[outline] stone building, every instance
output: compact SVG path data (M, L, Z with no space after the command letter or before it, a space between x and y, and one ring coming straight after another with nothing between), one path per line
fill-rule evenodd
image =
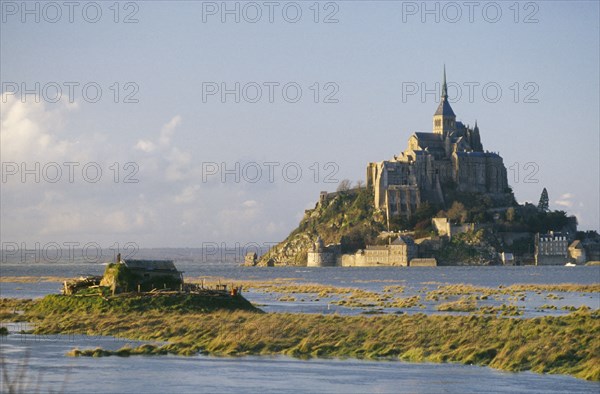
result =
M568 250L569 257L571 262L577 264L585 264L587 260L586 251L581 241L575 240L569 245Z
M128 260L123 262L133 275L143 278L144 281L155 281L154 285L158 288L162 287L161 281L166 282L170 282L183 283L183 272L178 271L172 260Z
M453 224L446 218L439 218L435 217L437 218L432 218L432 224L439 236L443 236L447 237L451 239L455 235L468 232L473 232L478 230L484 226L473 223Z
M375 208L386 211L389 216L401 215L407 217L411 216L423 202L427 201L438 204L444 204L444 189L453 185L458 191L481 193L487 194L495 200L503 199L510 195L507 179L507 173L502 157L495 153L484 151L481 141L479 128L476 121L473 128L458 121L448 100L445 69L440 103L433 117L433 132L416 132L408 139L408 148L391 160L369 163L367 169L367 186L373 188Z
M513 253L506 252L502 252L501 255L501 260L504 265L510 266L515 265L515 259Z
M330 244L325 246L321 238L318 237L313 245L311 250L308 251L307 256L307 267L331 267L336 266L341 255L341 244Z
M568 261L568 249L569 241L567 235L557 232L550 231L549 233L545 234L536 233L535 238L535 265L565 265Z
M361 250L354 254L348 254L342 255L341 262L341 266L408 266L410 261L417 256L417 247L414 241L411 237L404 236L400 236L393 243L386 245L367 245L365 250Z
M141 291L145 292L157 289L181 290L184 283L183 278L183 272L177 269L172 260L121 260L121 255L118 254L116 263L109 264L106 269L100 281L99 285L111 288L113 294L122 292Z

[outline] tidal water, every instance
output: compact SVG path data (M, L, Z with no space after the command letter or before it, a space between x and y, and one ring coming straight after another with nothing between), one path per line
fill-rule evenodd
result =
M600 383L583 381L569 376L502 372L490 368L452 364L439 364L345 360L300 360L283 357L249 357L235 358L155 356L88 358L69 358L64 355L73 348L120 348L126 343L136 343L119 338L76 336L56 336L42 337L17 333L19 328L11 327L13 333L1 340L0 347L9 375L17 373L20 365L26 364L28 388L23 392L92 392L125 393L204 392L267 393L306 392L317 393L502 393L511 392L534 393L600 393ZM406 286L405 296L424 288L434 288L440 285L462 283L489 287L508 286L512 284L600 283L600 267L457 267L411 268L382 267L372 268L316 268L294 267L270 268L242 267L231 264L207 263L186 259L175 261L186 277L224 277L233 283L237 280L267 280L286 278L292 283L314 283L379 291L389 284ZM104 264L63 262L30 264L6 263L1 265L1 276L44 276L75 277L81 275L100 275L105 268ZM274 312L353 313L357 311L334 308L326 303L303 302L277 302L277 295L248 291L245 296L265 310ZM0 283L0 297L38 297L59 291L59 282L17 283ZM599 294L575 294L554 302L600 308ZM546 302L528 294L527 316L535 316L535 302Z
M482 367L453 364L442 364L315 359L306 361L283 357L260 357L220 358L204 356L185 357L171 356L146 356L89 358L85 357L74 358L66 357L65 353L75 347L118 349L126 343L136 345L136 341L125 341L119 338L75 336L36 336L15 334L1 339L0 346L9 377L13 378L24 364L27 372L23 380L23 392L112 393L308 393L559 393L598 393L600 384L560 375L543 375L532 373L510 373ZM7 381L2 388L7 390Z
M516 284L555 284L564 283L587 284L600 283L600 266L590 267L583 266L575 267L538 267L534 266L514 267L355 267L316 268L298 267L244 267L228 263L205 263L187 260L174 260L177 267L184 272L184 277L198 280L202 277L224 278L224 282L235 286L237 281L250 280L267 281L277 279L285 279L287 283L304 284L314 283L339 287L358 288L381 293L385 286L398 285L406 287L402 297L407 297L445 285L464 284L494 288ZM351 308L335 305L336 296L320 299L315 295L296 295L297 301L280 302L281 293L265 293L250 289L244 291L244 296L267 312L359 314L369 312L396 313L398 309L364 308ZM560 308L586 306L593 309L600 309L600 298L599 294L561 293L559 299L548 300L547 293L526 292L526 301L514 300L510 302L522 309L524 317L568 314L568 310ZM30 264L12 263L2 265L2 276L45 276L74 277L89 275L101 275L105 267L102 263L46 263ZM61 291L60 282L39 282L29 283L5 282L0 284L0 297L34 298ZM402 311L405 313L437 313L436 303L427 301L423 296L422 307ZM479 300L479 306L497 306L507 303L508 296L498 299ZM554 304L557 310L539 309L545 304Z

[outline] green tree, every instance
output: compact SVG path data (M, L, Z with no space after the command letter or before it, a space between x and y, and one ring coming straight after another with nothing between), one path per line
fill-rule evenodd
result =
M544 188L541 194L540 199L538 205L538 209L542 210L544 212L548 212L549 210L549 200L548 193L546 188Z
M337 189L338 192L344 192L350 190L352 183L349 179L345 179L341 181L338 186Z
M459 223L463 223L467 220L468 216L468 213L464 205L460 202L455 201L447 212L447 215L450 220L453 220Z

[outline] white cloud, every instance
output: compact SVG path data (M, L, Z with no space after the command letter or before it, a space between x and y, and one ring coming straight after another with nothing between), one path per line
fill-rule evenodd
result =
M180 151L179 149L174 147L168 152L165 156L167 163L165 171L165 176L168 181L178 181L186 179L189 173L190 166L191 162L191 154L187 152Z
M181 124L181 115L176 115L166 124L162 127L159 139L159 144L166 147L170 145L171 139L174 133L176 128Z
M198 197L200 185L196 185L188 186L183 189L180 194L176 195L174 199L175 203L179 204L183 204L192 203L196 201Z
M133 148L149 153L154 151L158 147L167 148L171 145L171 141L176 129L181 123L181 116L176 114L170 121L163 125L160 132L156 142L144 139L140 139Z
M151 141L147 140L138 140L137 144L134 147L134 149L140 150L144 152L149 153L153 152L156 148L155 144Z
M197 245L199 241L260 242L266 237L271 241L280 239L292 226L276 214L265 215L265 208L275 196L261 188L247 189L236 184L224 192L222 187L204 188L195 155L185 146L177 146L176 132L182 123L181 115L173 116L164 125L156 127L159 132L149 138L134 140L124 147L115 148L123 136L96 130L80 130L74 122L87 114L79 114L73 118L77 105L25 103L9 98L2 104L1 131L3 161L47 163L51 161L59 163L75 161L81 163L75 170L75 182L68 182L67 169L63 167L63 181L55 183L29 181L22 184L19 175L14 175L13 181L3 185L1 219L6 240L31 244L38 242L96 242L107 248L116 243L134 242L150 246L177 245ZM139 164L139 172L135 177L141 182L134 184L113 181L113 162L125 163L125 159ZM100 183L90 183L83 180L81 174L82 164L92 161L99 163L104 173ZM126 172L121 168L121 182Z
M574 202L572 200L575 196L574 194L570 193L565 193L560 196L560 199L554 201L554 204L559 206L562 207L570 208L570 207L574 206Z
M123 210L117 210L109 213L103 217L102 223L108 228L117 233L124 233L143 226L145 222L144 217L141 213L137 212L127 212Z
M574 204L570 201L566 200L555 200L554 203L559 206L566 207L572 207L573 205Z
M44 102L37 103L29 101L23 102L15 97L3 93L2 98L1 124L0 131L2 141L1 152L3 161L28 162L72 161L84 159L84 153L78 140L59 136L66 124L68 112L78 108L77 104L58 104L49 109Z
M139 165L144 168L152 168L155 170L158 168L164 168L164 176L166 180L171 182L184 180L190 178L190 168L192 156L189 152L180 149L172 144L172 139L175 133L177 127L181 124L182 120L181 115L175 115L170 121L163 125L156 141L145 139L139 139L133 148L136 150L142 151L148 154L154 154L154 157L164 162L160 164L153 162L151 157L144 158L144 162Z

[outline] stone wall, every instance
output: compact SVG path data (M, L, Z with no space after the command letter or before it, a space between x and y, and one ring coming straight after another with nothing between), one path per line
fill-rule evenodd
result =
M414 258L410 260L409 265L411 267L435 267L437 266L437 262L435 258Z
M568 262L568 258L566 256L562 255L538 255L540 256L536 256L536 265L564 265Z
M308 252L307 257L307 267L321 267L336 266L337 257L334 253L328 252Z
M387 245L368 245L365 250L361 250L353 254L346 254L342 255L338 265L345 266L408 266L409 261L417 255L417 248L415 244L411 242L408 244L404 243Z
M366 261L364 253L361 252L363 251L360 251L354 254L343 254L341 257L340 265L344 267L349 267L366 266Z

